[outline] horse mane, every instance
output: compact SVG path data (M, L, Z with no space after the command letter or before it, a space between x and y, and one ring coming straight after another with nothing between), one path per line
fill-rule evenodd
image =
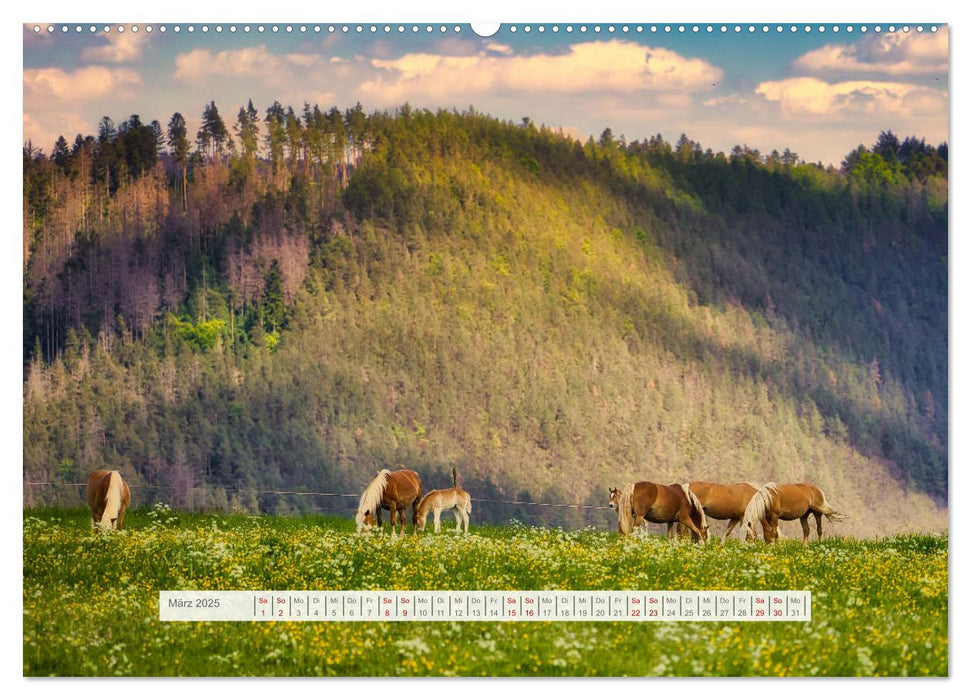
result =
M620 528L623 534L628 535L631 533L631 529L633 519L632 506L633 495L635 484L633 482L623 485L618 502L618 512Z
M453 488L457 488L458 484L457 471L455 467L453 467L452 470Z
M382 496L385 489L390 471L386 469L382 469L368 485L362 495L356 515L356 521L359 526L364 525L364 514L368 511L375 512L380 506Z
M693 510L695 510L700 513L701 523L700 529L704 532L708 527L706 515L702 505L699 499L691 490L688 483L682 483L681 487Z
M770 507L773 496L777 495L779 487L777 483L773 482L767 482L756 490L749 502L747 506L742 519L741 536L744 536L745 529L749 523L760 521L763 519Z
M428 510L430 510L430 497L437 492L433 490L423 495L420 500L415 511L415 517L420 518L427 515Z
M102 527L110 529L113 521L117 519L121 508L122 483L122 477L118 471L111 471L109 474L109 479L104 497L105 501L105 506L100 523Z

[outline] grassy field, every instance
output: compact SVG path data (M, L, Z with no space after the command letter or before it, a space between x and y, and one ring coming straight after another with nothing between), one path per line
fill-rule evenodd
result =
M804 546L791 540L772 545L715 541L705 547L653 537L625 540L611 532L588 530L573 532L517 526L474 526L468 537L455 537L448 518L441 534L398 539L355 536L351 520L319 517L292 518L174 512L161 507L129 511L123 534L93 534L87 510L37 509L24 510L23 673L27 676L646 676L944 676L948 674L948 537L916 534L876 540L830 539ZM687 590L710 589L788 589L813 591L812 621L768 623L709 622L347 623L161 623L158 618L158 590L592 589Z

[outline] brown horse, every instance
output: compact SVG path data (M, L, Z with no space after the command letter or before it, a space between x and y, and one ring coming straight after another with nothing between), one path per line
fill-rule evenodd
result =
M651 482L627 483L622 490L610 489L609 506L619 513L618 531L624 535L629 535L645 521L669 524L668 532L670 537L673 524L681 524L691 532L694 540L707 541L708 523L702 506L687 484L662 485Z
M86 499L91 512L94 528L105 530L122 530L124 516L130 501L130 491L119 471L96 470L89 475L86 488Z
M747 506L758 487L752 484L744 483L723 484L697 481L691 481L688 485L692 493L696 495L702 506L707 517L716 520L729 520L729 524L724 536L726 540L735 527L741 522ZM679 532L683 529L679 525Z
M404 469L393 471L385 469L380 471L368 485L362 495L356 517L358 534L369 531L376 523L379 531L382 527L381 514L382 509L390 510L391 536L395 536L396 517L401 524L401 535L405 530L405 518L409 505L413 510L412 520L414 529L417 517L417 505L421 498L423 490L421 479L416 472Z
M846 517L833 509L827 502L822 490L810 483L785 484L780 485L770 481L764 485L753 495L743 516L742 529L746 540L756 539L755 522L762 522L764 541L773 542L779 538L778 525L780 520L789 521L799 519L802 526L804 543L808 542L810 535L809 516L814 515L816 522L818 539L822 539L822 517L824 516L832 522L840 522Z

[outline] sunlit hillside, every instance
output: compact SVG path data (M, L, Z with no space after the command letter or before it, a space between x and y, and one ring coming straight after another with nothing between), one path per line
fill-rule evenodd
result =
M118 468L130 477L136 502L273 511L345 511L351 501L302 493L358 493L377 469L399 465L419 471L427 489L450 485L452 467L475 498L477 519L608 525L607 510L528 506L508 501L604 505L608 488L632 480L815 481L848 519L838 531L858 535L945 529L947 486L947 149L885 133L835 170L801 162L796 154L713 153L685 138L673 146L655 138L625 144L608 133L586 145L530 123L512 125L475 113L306 111L300 116L275 104L264 115L242 109L235 127L215 128L195 153L182 148L176 119L162 132L131 120L48 154L25 150L25 482L25 502L38 504L76 499L77 488L47 485L79 483L92 468Z

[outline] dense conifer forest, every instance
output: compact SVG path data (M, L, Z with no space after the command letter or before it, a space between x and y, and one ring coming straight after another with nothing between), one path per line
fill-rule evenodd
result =
M629 142L609 130L584 143L526 119L512 124L481 113L400 108L391 112L270 106L262 111L249 102L230 121L210 102L194 139L182 114L146 124L135 114L118 124L105 116L96 135L59 138L49 151L24 147L24 504L77 502L78 484L95 468L121 469L131 481L135 503L277 512L344 512L355 501L312 493L358 493L378 468L402 466L419 471L427 489L449 486L452 467L477 501L472 521L509 519L571 526L608 523L604 510L524 506L514 501L604 506L608 487L632 480L815 481L850 519L843 532L865 535L946 527L948 414L947 307L948 211L947 146L885 132L848 154L839 169L806 162L790 150L765 154L744 146L716 154L683 135L673 146L658 135Z

